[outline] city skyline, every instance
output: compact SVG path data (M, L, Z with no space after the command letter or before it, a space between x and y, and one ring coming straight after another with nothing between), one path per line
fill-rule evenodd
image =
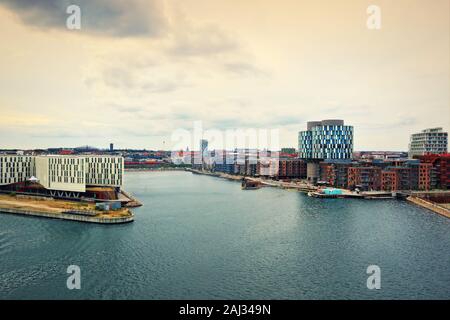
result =
M298 132L304 129L306 122L318 119L345 119L355 130L354 150L408 150L410 135L425 128L442 127L446 131L450 129L449 86L449 1L435 1L430 5L421 1L379 1L382 17L381 30L369 30L366 25L368 1L284 1L282 5L274 1L229 1L218 3L200 0L174 1L130 1L125 5L120 1L71 1L81 7L83 20L80 30L68 30L65 24L67 3L53 0L33 2L33 6L25 2L0 0L0 34L7 45L0 53L0 113L0 148L25 149L90 145L107 148L112 141L117 149L136 148L172 150L170 135L179 128L190 129L194 121L203 121L205 129L278 128L280 132L280 147L297 147Z

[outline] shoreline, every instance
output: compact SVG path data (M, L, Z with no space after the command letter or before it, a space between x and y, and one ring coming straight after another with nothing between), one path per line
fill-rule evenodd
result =
M143 172L141 171L150 172L154 172L173 171L186 171L186 168L124 168L124 171L127 172Z
M109 218L93 216L88 216L78 215L63 213L54 213L37 211L33 211L18 209L14 209L0 208L0 213L5 214L21 215L26 216L38 217L56 219L82 222L86 223L107 224L121 224L128 223L134 221L134 216L132 213L128 216L124 217Z
M410 203L444 217L450 219L450 209L443 207L436 203L419 198L420 192L416 192L415 195L411 195L404 197L398 196L402 192L391 192L397 196L386 197L385 195L389 192L380 192L376 191L370 192L362 192L358 194L349 190L343 189L339 189L344 192L340 198L370 200L383 200L387 199L396 200L406 200ZM246 177L239 175L233 175L222 173L217 173L191 169L186 169L186 171L195 174L210 176L225 179L232 181L240 181L244 178L254 181L259 182L264 186L269 187L273 187L281 189L293 189L303 193L315 192L319 190L319 187L303 184L289 182L271 181L267 181L266 179L251 177ZM322 198L337 198L332 196ZM447 192L450 198L450 191Z
M49 198L26 196L25 197L9 195L0 195L0 213L21 215L57 219L89 223L106 224L120 224L134 221L134 215L131 210L125 207L112 211L103 211L97 210L94 203L79 202Z
M409 196L406 200L411 203L415 205L433 212L449 219L450 219L450 210L436 203L422 199L418 197L414 196Z
M190 172L194 174L197 174L211 176L229 180L234 181L240 182L244 178L248 180L257 182L261 183L264 187L273 187L283 189L295 189L301 192L305 192L306 193L312 191L317 191L318 187L313 186L309 184L303 183L299 183L285 182L272 180L256 177L248 177L240 175L234 175L223 173L219 173L203 171L192 169L187 169L184 171Z

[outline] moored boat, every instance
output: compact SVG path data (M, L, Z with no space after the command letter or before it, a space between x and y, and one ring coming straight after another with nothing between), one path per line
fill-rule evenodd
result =
M262 186L261 182L253 180L245 179L245 177L242 181L241 186L243 190L253 190L260 189Z

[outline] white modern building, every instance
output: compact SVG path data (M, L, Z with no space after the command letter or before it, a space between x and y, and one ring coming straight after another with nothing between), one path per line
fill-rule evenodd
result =
M29 178L35 174L34 161L34 157L30 156L16 155L0 155L0 185L5 185L12 184L24 181Z
M123 179L124 162L122 157L118 156L114 156L72 155L68 156L58 155L34 156L18 156L0 155L0 186L12 184L26 181L33 177L46 189L51 190L75 192L85 192L88 186L122 187Z
M448 133L444 132L442 128L430 128L421 131L423 132L412 134L411 136L408 155L411 158L416 155L419 156L427 154L438 154L447 153L448 147Z

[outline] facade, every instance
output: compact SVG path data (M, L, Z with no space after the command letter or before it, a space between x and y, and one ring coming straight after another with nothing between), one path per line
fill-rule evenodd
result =
M30 156L10 155L0 155L0 186L3 185L18 183L30 178L35 175L35 168L34 157Z
M307 130L299 132L298 141L298 151L299 158L303 159L307 161L307 179L315 183L319 178L320 173L319 162L323 160L339 160L352 159L353 153L353 126L344 125L344 120L323 120L321 121L312 121L307 123Z
M382 171L381 168L373 166L363 166L361 167L350 167L348 170L348 187L351 189L359 188L362 191L380 190L381 186L381 175Z
M299 132L299 157L306 159L351 159L353 151L353 126L344 125L344 120L324 120L322 121L318 121L308 122L306 131Z
M447 153L448 145L448 133L444 132L442 128L429 128L431 129L426 129L419 133L413 134L411 136L409 147L409 157L412 158L415 156L420 156L428 154L438 154Z
M124 165L122 157L106 156L89 156L85 158L86 164L86 184L94 186L103 186L118 187L122 186Z
M294 179L305 178L306 176L306 163L304 160L298 159L279 159L278 162L278 177L276 178L285 179Z
M40 156L35 157L36 177L41 185L46 189L53 190L79 192L85 192L86 190L85 175L86 177L85 159L81 157L65 156Z
M393 191L398 190L398 180L396 172L392 171L382 171L381 176L381 189L385 191Z
M426 191L431 189L431 180L432 164L430 163L420 163L419 166L418 187L419 190L423 190Z
M124 162L122 157L116 156L77 156L73 155L23 156L10 156L0 155L0 185L9 185L26 182L35 177L40 185L47 190L52 190L74 192L86 192L87 186L99 186L119 188L123 185L123 178Z
M450 189L450 154L446 153L447 154L434 154L421 156L417 156L421 163L422 164L428 164L431 166L430 171L430 176L429 180L430 185L430 189L443 189L445 190Z
M341 188L347 188L348 184L348 168L352 167L355 164L350 160L327 160L320 163L320 182L330 186Z

